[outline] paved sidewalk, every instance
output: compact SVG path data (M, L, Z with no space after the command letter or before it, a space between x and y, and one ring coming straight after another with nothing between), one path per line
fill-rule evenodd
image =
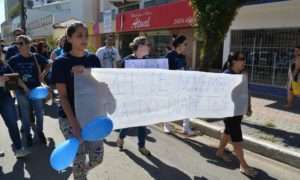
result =
M292 109L288 110L283 107L287 101L283 98L265 97L253 96L251 100L252 102L253 115L250 117L245 117L242 125L243 133L252 137L267 141L287 148L294 151L300 152L300 101L296 102ZM206 121L222 128L224 125L222 120L208 120Z

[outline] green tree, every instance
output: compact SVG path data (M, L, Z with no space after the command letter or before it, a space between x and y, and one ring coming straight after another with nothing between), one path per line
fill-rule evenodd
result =
M8 13L8 16L12 19L18 16L19 14L20 16L21 10L21 5L22 4L18 3L10 9Z
M200 61L200 68L207 72L215 60L224 40L226 34L241 5L241 0L191 0L192 5L195 13L197 25L197 35L202 45L200 50L201 54Z

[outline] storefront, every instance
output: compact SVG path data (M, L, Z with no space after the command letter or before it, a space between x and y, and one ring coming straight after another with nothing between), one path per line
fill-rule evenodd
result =
M299 19L300 15L300 1L296 0L291 0L287 1L273 2L266 4L258 4L244 7L240 9L237 16L233 22L227 37L224 42L224 53L223 62L225 62L230 51L242 51L246 56L249 75L252 87L261 91L266 91L270 94L274 95L285 96L286 94L285 88L288 80L288 69L294 58L293 52L295 47L300 45L300 23Z
M196 45L197 43L194 37L193 18L193 11L190 5L187 0L180 0L175 2L152 7L143 9L135 10L123 13L117 15L116 20L116 32L118 33L119 43L119 48L122 56L130 54L129 44L133 39L135 37L139 35L145 35L149 38L152 48L152 56L157 57L161 57L165 56L167 52L167 48L170 47L173 35L185 35L187 39L188 46L186 54L189 66L194 67L196 59Z

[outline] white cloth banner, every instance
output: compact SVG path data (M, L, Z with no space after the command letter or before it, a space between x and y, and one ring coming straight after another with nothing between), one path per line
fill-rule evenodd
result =
M197 117L206 118L219 118L228 117L245 114L248 106L248 83L245 77L241 75L235 75L186 71L173 71L153 69L92 69L90 74L80 75L75 77L75 99L76 115L79 120L82 127L90 120L95 117L101 115L106 115L112 119L114 124L114 129L151 125L157 123L166 122L188 118L193 118Z

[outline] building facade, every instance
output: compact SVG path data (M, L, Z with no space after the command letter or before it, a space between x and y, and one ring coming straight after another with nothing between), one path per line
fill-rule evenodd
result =
M147 36L151 44L151 55L154 57L164 57L171 46L172 38L175 35L186 35L188 46L186 54L189 67L195 70L196 66L197 52L197 42L195 35L193 12L192 8L188 0L175 0L177 1L160 0L150 1L144 0L127 5L119 8L119 12L116 16L116 34L121 55L125 56L131 53L129 46L129 44L136 36L141 35Z
M35 0L31 0L26 2L26 9L27 21L26 19L27 34L35 40L44 40L55 35L55 39L64 34L64 30L59 34L54 30L53 25L65 22L71 20L75 19L79 21L86 23L89 29L90 40L89 45L92 49L96 49L99 43L99 28L96 26L99 26L99 12L100 6L99 4L100 0ZM20 26L20 16L18 15L17 17L11 18L7 18L5 22L1 26L3 34L3 38L6 42L10 42L14 41L13 30ZM15 5L11 4L11 0L6 0L6 9L13 8L18 2L15 3ZM6 13L8 17L9 17L9 10L7 10Z
M300 21L298 20L300 16L300 0L273 0L265 1L253 0L241 8L232 24L224 42L223 62L225 63L228 55L231 51L241 51L246 55L249 78L253 88L262 91L266 91L273 95L285 96L286 94L285 88L288 80L288 69L294 58L293 52L295 47L300 45Z

